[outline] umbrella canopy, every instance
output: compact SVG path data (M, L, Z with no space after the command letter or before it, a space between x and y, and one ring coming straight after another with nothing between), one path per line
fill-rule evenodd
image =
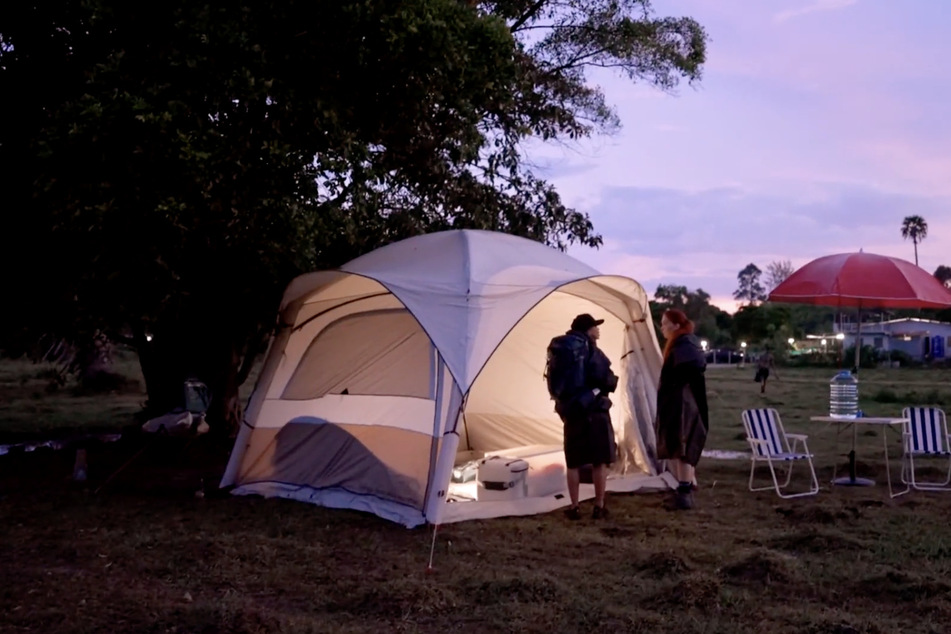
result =
M824 256L807 263L774 289L767 298L771 301L867 309L876 308L951 308L951 292L932 275L914 264L898 258L860 252Z

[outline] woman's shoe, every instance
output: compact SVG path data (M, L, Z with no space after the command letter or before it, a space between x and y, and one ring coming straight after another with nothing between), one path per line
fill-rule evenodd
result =
M573 506L565 510L565 515L567 519L572 520L581 520L580 508L577 506Z

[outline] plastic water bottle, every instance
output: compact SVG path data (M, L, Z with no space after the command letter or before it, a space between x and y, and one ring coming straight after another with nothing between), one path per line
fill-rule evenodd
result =
M830 383L830 417L837 418L856 418L858 413L858 380L849 370L843 370L834 376Z

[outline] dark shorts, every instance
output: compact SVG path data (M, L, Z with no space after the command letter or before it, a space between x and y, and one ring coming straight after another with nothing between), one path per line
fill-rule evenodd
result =
M765 381L769 376L770 372L768 368L759 368L756 373L755 380L757 382Z
M608 411L599 411L590 412L586 417L574 417L565 422L564 429L564 448L567 468L574 469L587 465L593 465L612 464L616 458L616 444L613 426Z

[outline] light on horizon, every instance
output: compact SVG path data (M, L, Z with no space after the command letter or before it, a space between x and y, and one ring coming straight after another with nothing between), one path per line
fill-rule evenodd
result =
M844 333L838 333L835 338L840 341L844 340Z

